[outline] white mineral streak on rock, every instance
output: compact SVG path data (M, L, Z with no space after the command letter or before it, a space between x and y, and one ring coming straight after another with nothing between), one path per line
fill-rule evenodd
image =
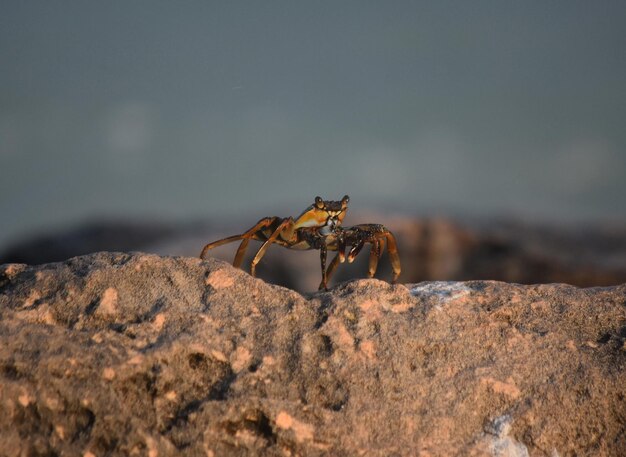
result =
M491 440L489 444L489 450L494 457L530 457L526 446L513 438L508 436L511 427L512 419L511 415L505 414L494 419L485 429L486 434L491 435Z
M430 281L416 284L412 286L409 285L411 295L425 298L432 297L436 297L440 305L458 299L471 293L472 291L464 282L452 281ZM441 309L438 305L436 308Z

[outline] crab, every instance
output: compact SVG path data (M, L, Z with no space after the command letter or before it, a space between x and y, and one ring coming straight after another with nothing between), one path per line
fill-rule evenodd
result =
M373 277L377 269L378 263L386 244L393 272L392 283L395 283L401 271L400 261L395 237L387 228L380 224L364 224L343 228L342 223L346 213L349 198L346 194L340 201L327 201L318 196L313 204L306 208L301 215L296 218L267 217L260 220L252 227L242 234L230 236L205 245L199 257L204 258L209 250L225 244L241 240L233 262L234 267L240 267L250 240L257 240L263 243L252 260L249 273L255 277L257 265L271 244L275 243L290 249L307 250L315 249L320 251L322 279L318 290L326 290L328 281L340 263L346 260L346 250L350 247L347 258L350 264L360 252L366 243L371 244L368 273L368 277ZM336 251L337 255L326 268L327 251Z
M322 275L322 280L319 286L318 290L327 290L327 284L339 264L346 260L346 249L350 247L347 257L348 263L352 263L367 242L371 245L368 272L369 279L375 276L379 260L383 254L386 244L393 273L391 282L395 284L401 272L401 267L395 235L384 226L380 224L362 224L345 228L341 226L335 226L331 232L326 234L317 229L300 229L301 234L312 248L320 250L320 255ZM326 269L327 251L337 251L337 254Z
M264 242L252 260L250 270L252 276L256 276L256 266L264 255L271 244L275 243L288 248L302 250L313 249L305 239L301 230L307 228L314 228L319 237L330 234L336 226L340 226L345 216L348 206L349 196L345 195L340 201L327 201L317 196L313 204L308 207L295 219L291 217L281 218L276 216L263 218L242 234L227 237L205 245L199 257L204 258L207 252L216 247L229 243L242 240L234 258L233 266L240 267L250 240L256 240Z

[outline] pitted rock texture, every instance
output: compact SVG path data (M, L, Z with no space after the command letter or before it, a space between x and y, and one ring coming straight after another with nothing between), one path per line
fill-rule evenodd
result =
M582 290L568 285L523 286L489 281L445 282L393 285L377 280L360 280L342 284L330 291L306 295L266 283L220 261L138 254L100 253L35 267L12 264L0 266L0 455L139 455L158 456L329 455L344 456L481 455L508 456L625 455L626 438L626 286Z

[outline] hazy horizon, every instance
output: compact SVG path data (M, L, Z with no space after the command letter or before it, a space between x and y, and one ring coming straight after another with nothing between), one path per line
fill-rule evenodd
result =
M249 3L88 2L68 1L60 3L5 1L0 24L0 248L23 235L106 217L161 218L168 220L222 220L280 210L299 212L316 195L334 199L349 193L352 207L476 215L506 214L541 221L626 221L626 53L626 2L383 2Z

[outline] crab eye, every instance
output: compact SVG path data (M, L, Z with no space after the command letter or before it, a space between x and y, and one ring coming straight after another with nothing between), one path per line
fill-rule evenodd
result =
M342 209L344 209L346 208L349 201L349 197L350 196L346 195L342 198L341 202L342 206Z
M324 208L324 203L321 197L317 196L315 198L315 206L320 209Z

